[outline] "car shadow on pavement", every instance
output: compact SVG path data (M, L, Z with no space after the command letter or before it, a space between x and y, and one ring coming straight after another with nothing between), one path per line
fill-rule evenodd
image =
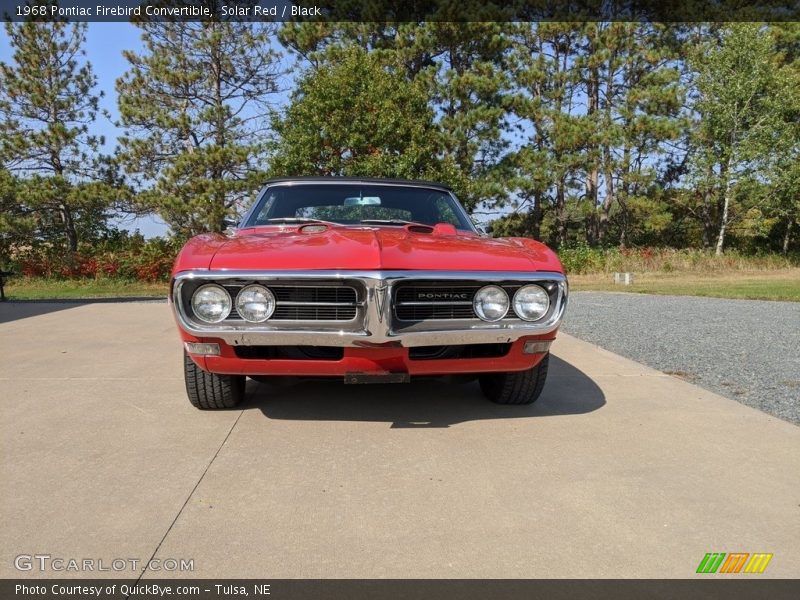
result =
M166 298L153 297L149 296L137 297L120 297L77 299L40 300L11 300L0 302L0 324L22 319L34 317L74 308L88 304L109 303L145 302L161 303L166 302Z
M267 384L249 381L244 409L260 409L266 418L286 420L370 421L391 423L391 428L441 428L464 422L489 419L526 418L584 414L601 408L606 402L601 389L584 373L558 357L551 356L547 383L538 402L528 406L506 406L494 404L484 398L477 383L455 384L443 379L432 378L417 380L406 384L345 385L339 380L318 380L277 377Z
M59 302L39 302L17 301L7 301L0 303L0 323L6 323L22 319L34 317L50 313L74 308L80 305L74 302L69 303Z

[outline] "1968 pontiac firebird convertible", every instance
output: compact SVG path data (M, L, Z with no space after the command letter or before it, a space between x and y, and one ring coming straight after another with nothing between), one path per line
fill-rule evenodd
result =
M246 376L258 380L273 376L335 377L347 383L408 382L411 377L453 375L477 378L486 397L499 404L530 404L540 396L547 376L549 351L566 308L569 285L557 255L538 241L522 238L492 239L480 234L449 187L431 182L340 178L295 178L270 180L250 210L228 234L203 234L190 240L175 259L170 298L185 350L184 367L187 393L192 405L202 409L232 408L243 400Z

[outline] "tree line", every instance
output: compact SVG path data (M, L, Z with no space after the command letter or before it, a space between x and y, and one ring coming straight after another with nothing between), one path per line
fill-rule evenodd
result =
M110 217L121 212L159 214L177 238L225 228L225 219L241 212L268 176L333 175L432 179L449 183L477 220L489 221L491 234L530 236L560 247L581 244L598 247L661 246L791 252L798 248L796 232L800 211L800 24L740 23L671 24L614 22L562 23L328 23L140 22L142 48L122 51L129 67L116 80L120 136L113 152L103 153L104 141L97 133L102 94L85 50L86 24L28 22L5 25L13 60L0 64L0 251L6 256L40 245L68 255L113 234Z

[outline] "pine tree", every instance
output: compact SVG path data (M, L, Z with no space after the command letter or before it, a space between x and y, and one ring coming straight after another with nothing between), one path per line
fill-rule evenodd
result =
M545 215L552 215L552 243L563 244L568 240L569 223L573 220L581 190L580 182L590 162L587 158L588 141L592 132L589 119L577 110L580 80L578 70L574 68L580 48L580 31L571 23L520 24L515 37L511 56L515 91L511 98L511 107L517 120L518 149L507 158L515 174L510 183L515 212L528 215L525 219L516 219L522 230L504 232L540 237Z
M434 59L434 64L422 70L419 75L428 79L433 108L438 116L437 122L445 143L445 155L457 165L463 181L459 187L465 206L470 210L501 195L504 190L502 171L498 165L507 148L507 140L502 136L506 126L507 111L506 100L510 84L506 62L506 56L510 43L511 24L491 22L455 23L447 22L432 22L424 25L429 30L421 38L430 40L428 51L411 64L424 64L429 53Z
M616 209L620 245L625 246L631 233L639 227L652 228L669 221L661 217L665 210L653 200L663 165L658 160L665 152L664 144L676 140L685 124L680 116L683 91L679 81L680 72L676 67L677 52L676 27L658 24L614 22L610 23L588 23L585 29L585 46L576 65L581 72L587 98L587 115L591 123L588 148L587 198L590 204L587 225L587 238L590 243L603 243L609 227L612 209ZM634 212L651 216L633 223L632 216Z
M272 47L274 25L265 23L210 22L140 22L145 49L141 55L127 50L124 55L132 67L117 82L120 112L126 133L120 140L119 161L143 190L139 195L140 204L157 211L175 233L188 236L202 231L222 231L225 217L233 216L261 184L266 166L264 160L270 112L269 97L279 89L279 55Z
M38 236L57 243L59 236L69 251L76 251L82 234L96 231L104 226L111 195L109 187L101 184L107 171L99 152L103 139L91 134L90 127L97 117L100 94L95 93L96 80L90 64L83 58L86 24L25 22L6 24L6 32L13 51L13 64L0 63L0 152L7 170L25 179L22 213L35 216Z

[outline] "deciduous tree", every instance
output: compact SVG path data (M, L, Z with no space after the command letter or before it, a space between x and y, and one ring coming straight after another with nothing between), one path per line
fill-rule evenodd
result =
M747 181L769 179L770 158L780 140L785 112L783 103L790 92L785 79L775 65L773 40L764 26L756 23L731 23L723 30L719 40L711 38L692 55L692 65L696 73L694 109L698 117L695 124L693 173L695 185L703 190L703 200L716 214L715 254L722 254L731 222L746 216L754 203L763 200L748 194L737 194L737 187Z
M428 105L426 92L420 82L409 82L398 66L387 63L375 54L353 45L339 52L336 64L328 63L310 69L301 77L291 102L283 114L276 116L274 127L278 137L270 159L271 172L275 175L383 176L388 177L450 179L448 164L443 158L441 136L433 125L433 113Z

